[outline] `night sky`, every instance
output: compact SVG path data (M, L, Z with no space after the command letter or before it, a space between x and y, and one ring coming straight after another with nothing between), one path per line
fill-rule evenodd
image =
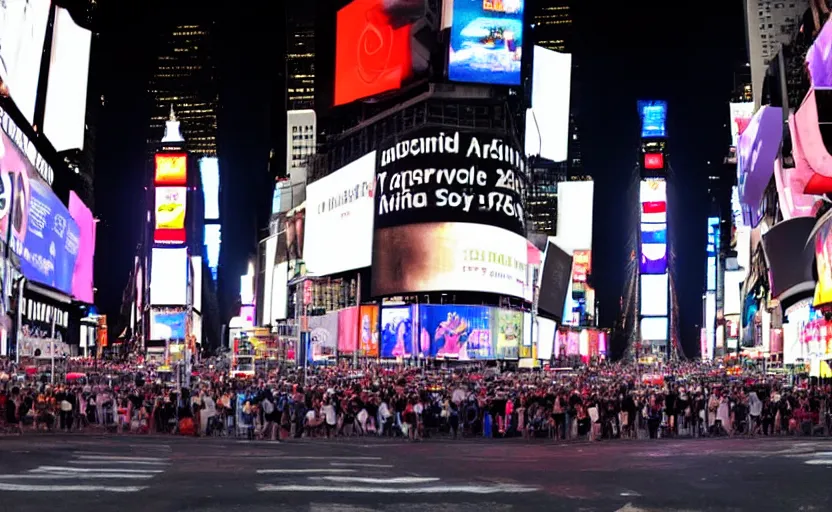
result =
M585 168L596 180L594 259L594 279L601 304L601 326L612 327L618 314L618 298L622 294L628 227L621 212L628 209L624 196L635 166L639 132L636 99L666 99L669 105L670 162L674 170L678 201L670 206L676 232L683 348L689 355L698 350L698 325L701 321L701 295L704 282L708 162L721 163L729 145L728 106L735 68L746 60L742 3L705 0L688 9L670 2L579 2L575 24L578 36L574 57L580 66L580 124ZM96 214L101 218L96 255L97 302L104 313L117 313L130 270L144 209L141 190L148 178L144 157L148 113L147 80L153 66L154 30L172 18L164 14L170 3L156 0L149 2L117 2L118 10L106 15L101 35L93 47L93 80L100 80L107 103L99 126L96 195ZM223 4L218 14L221 110L219 118L220 162L224 175L222 206L225 219L221 260L228 281L221 284L226 303L235 295L248 258L255 253L257 237L254 203L266 204L271 192L265 184L270 143L270 120L274 91L284 87L278 77L283 67L276 48L283 22L268 5L253 3L238 11L231 8L240 4ZM201 12L209 12L205 2L199 2Z

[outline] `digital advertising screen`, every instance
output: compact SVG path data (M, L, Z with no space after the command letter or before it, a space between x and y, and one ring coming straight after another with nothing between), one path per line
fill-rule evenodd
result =
M336 32L334 105L343 105L364 98L399 89L404 81L411 76L413 65L411 42L411 28L412 18L402 18L398 13L402 0L354 0L337 12Z
M667 223L660 223L658 224L641 224L641 242L644 244L667 244Z
M542 158L557 162L566 161L568 156L572 54L556 52L539 46L534 46L531 108L527 110L525 146L527 156L538 155Z
M818 35L806 55L806 63L810 79L813 87L817 88L832 87L832 52L829 51L832 46L832 24L824 23Z
M641 138L665 138L667 135L666 127L667 109L667 102L659 100L640 100L637 104L642 126L641 133Z
M381 307L380 350L381 358L407 358L412 356L414 339L413 310L412 306Z
M217 273L222 239L221 232L221 224L206 224L204 227L204 243L206 254L206 262L212 274L213 279L216 283L217 277Z
M380 152L375 187L376 210L375 229L411 224L433 222L461 222L483 224L503 228L525 236L525 191L527 186L525 157L512 139L484 133L449 131L431 127L412 131L400 138L383 144Z
M815 236L815 251L817 271L817 283L814 297L813 306L818 307L832 302L832 219L827 218L819 228L817 228Z
M731 143L733 147L737 147L740 135L742 134L752 119L754 112L754 102L738 102L729 104L729 111L731 127Z
M306 354L310 363L321 363L334 360L337 354L338 338L338 311L333 311L324 315L308 317L308 326L310 333L310 346Z
M342 354L353 354L357 349L358 344L359 318L359 306L352 306L337 311L338 319L338 351Z
M86 105L92 33L76 24L67 10L60 7L56 9L53 33L43 126L45 134L57 152L73 149L83 149L86 114Z
M523 313L520 311L516 311L494 308L493 312L494 322L494 338L496 346L495 351L496 358L501 359L511 360L519 358L519 350L523 337Z
M594 181L564 181L557 184L558 196L557 234L554 239L558 246L567 251L592 249L593 225Z
M150 305L176 306L185 305L187 296L187 279L188 257L187 248L153 248L151 252L150 297Z
M288 287L288 262L282 262L274 266L272 281L271 296L271 315L270 319L272 324L279 320L283 320L287 318L288 297L287 293Z
M524 237L503 229L486 225L448 222L405 225L377 230L374 235L371 292L373 296L401 295L434 291L473 291L512 296L527 300L532 299L532 289L527 262L528 253L527 242Z
M641 289L640 287L641 303L640 314L643 316L668 316L669 279L668 274L660 274L658 275L641 275Z
M154 184L158 186L185 186L187 183L187 155L183 153L160 153L155 155L155 161Z
M374 190L376 155L373 151L329 175L307 185L306 212L304 242L304 261L309 275L323 276L370 266L372 260L374 207Z
M49 21L50 0L7 0L0 3L0 79L8 89L9 94L17 107L29 123L33 123L47 26Z
M665 341L668 339L669 327L669 321L667 317L649 317L641 319L641 338L645 341Z
M187 191L186 187L157 187L155 190L155 214L156 230L184 229L185 225L186 203L186 195Z
M78 301L90 304L94 304L94 260L96 233L96 222L91 211L81 200L73 190L69 192L69 213L79 227L79 247L72 279L72 294Z
M361 305L359 312L360 319L359 348L360 353L367 357L379 357L379 307L376 305Z
M193 294L191 303L197 312L202 312L202 256L192 256L191 259L190 278L192 285Z
M150 338L153 340L184 340L186 336L186 321L187 313L185 310L177 308L151 308L151 319Z
M204 157L199 160L200 178L201 178L204 200L204 218L207 220L216 220L220 218L220 208L219 204L220 186L220 175L218 162L218 158L214 157Z
M644 168L648 170L662 170L664 167L664 155L661 153L644 153Z
M22 273L28 279L56 289L68 295L72 294L73 278L80 247L80 229L68 210L32 165L32 160L41 160L33 145L28 145L32 152L28 157L15 145L5 132L0 131L0 236L6 241L9 227L12 231L10 241L11 250L19 256ZM9 126L3 122L3 129Z
M520 84L523 36L523 17L525 0L453 0L453 23L451 28L448 67L448 77L451 81L511 86Z
M641 274L663 274L667 272L667 244L641 244L641 255L640 268Z
M573 259L572 282L586 282L589 274L591 274L591 251L587 250L578 250L573 253Z
M538 317L537 320L538 335L537 333L538 345L538 358L542 360L547 361L551 359L554 351L555 337L557 329L557 324L553 321L549 319Z
M568 294L571 300L571 291L573 260L573 256L562 249L556 244L549 240L546 247L542 268L540 274L540 281L538 297L538 310L542 316L548 316L561 322L570 320L563 317Z
M418 348L421 355L429 355L440 359L473 360L493 359L495 354L492 338L492 327L491 322L492 308L481 306L449 305L420 305L419 310L420 339Z

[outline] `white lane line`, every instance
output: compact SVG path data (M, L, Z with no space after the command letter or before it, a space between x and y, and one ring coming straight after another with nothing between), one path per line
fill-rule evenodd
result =
M812 465L832 465L832 459L811 459L813 460L809 460L805 461L805 464Z
M431 477L400 477L384 478L362 477L336 476L325 476L323 477L309 477L313 480L322 480L343 483L350 483L389 484L415 484L437 482L441 478Z
M147 486L126 486L122 487L104 486L72 485L39 485L17 484L0 483L0 491L44 492L98 492L131 493L146 490Z
M490 486L464 485L434 486L403 488L363 487L346 486L338 487L319 485L287 485L257 484L257 490L263 492L312 492L337 493L397 494L442 494L457 493L480 494L515 493L524 493L537 492L539 488L527 486L504 484L498 484Z
M363 457L341 456L277 456L274 458L281 460L313 460L336 461L378 461L383 459L380 457Z
M55 472L78 473L136 473L140 474L155 473L162 473L164 470L152 469L147 469L137 470L114 468L81 468L57 466L41 466L28 472L32 473Z
M124 461L147 462L166 462L170 460L169 458L149 457L129 457L109 455L76 455L77 458L83 460L112 461Z
M320 469L261 469L257 470L257 474L300 474L333 473L353 473L357 471L353 469L329 468L324 468Z
M148 462L125 460L108 460L104 461L94 460L69 460L68 464L87 465L95 465L99 464L118 465L123 464L141 466L162 466L169 465L169 462Z
M133 479L144 480L153 478L156 475L151 475L104 473L90 474L92 473L72 474L67 472L51 473L40 473L9 475L0 475L0 481L5 480L49 480L72 479L82 480L89 479Z
M359 463L337 462L331 462L330 465L340 467L350 467L373 468L392 468L395 466L391 464L375 464Z

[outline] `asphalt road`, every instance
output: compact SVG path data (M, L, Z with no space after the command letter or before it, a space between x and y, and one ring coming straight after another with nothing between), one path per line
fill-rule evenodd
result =
M515 511L607 511L611 512L731 510L764 511L832 510L832 440L799 438L630 441L570 444L522 441L444 441L416 443L376 439L320 440L279 443L164 437L127 437L74 434L0 438L0 511L88 510L103 511L194 511L413 512L449 510L456 512Z

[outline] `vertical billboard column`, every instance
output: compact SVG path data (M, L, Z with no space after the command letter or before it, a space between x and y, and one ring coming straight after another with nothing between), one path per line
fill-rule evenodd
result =
M705 347L706 351L702 357L710 360L715 356L717 333L716 335L717 303L718 258L719 248L719 217L709 217L707 221L708 231L706 270L705 319L704 317L705 335Z
M668 247L667 218L667 188L665 179L646 179L641 182L640 191L641 220L639 245L640 249L640 285L639 312L642 343L650 347L666 345L668 341L670 308L669 298Z

